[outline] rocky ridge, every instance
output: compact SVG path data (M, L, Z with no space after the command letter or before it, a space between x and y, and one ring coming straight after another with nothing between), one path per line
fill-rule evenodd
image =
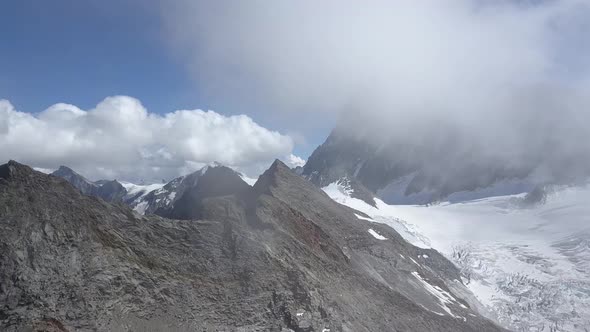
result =
M173 220L151 215L141 216L122 204L111 204L101 199L83 194L61 178L45 175L13 161L0 167L0 326L4 331L195 331L502 331L472 309L460 296L459 271L435 250L420 249L409 244L391 228L364 220L362 215L333 201L278 160L260 178L253 188L235 192L230 190L199 196L198 220Z

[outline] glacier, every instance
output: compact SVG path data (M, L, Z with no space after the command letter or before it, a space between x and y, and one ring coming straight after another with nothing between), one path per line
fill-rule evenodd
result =
M481 198L457 202L444 202L432 205L390 205L377 198L375 207L351 196L351 188L341 181L330 184L322 189L334 200L364 213L369 217L357 216L375 222L387 224L398 231L407 241L419 247L436 249L456 264L461 271L462 281L481 303L480 312L504 326L515 331L590 331L590 186L557 186L550 189L544 202L532 205L524 205L525 193Z

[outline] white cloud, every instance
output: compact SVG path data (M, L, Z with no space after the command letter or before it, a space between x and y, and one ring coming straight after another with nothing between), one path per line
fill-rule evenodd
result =
M291 154L286 158L285 162L287 165L293 168L294 167L300 167L304 166L306 161L303 159L293 154Z
M192 110L181 110L161 115L148 112L137 99L125 96L107 97L93 109L85 111L73 105L61 103L56 104L37 114L18 112L8 100L0 100L0 160L13 159L39 168L50 169L65 164L92 178L116 178L136 181L140 179L166 179L187 173L214 161L245 171L259 172L261 167L268 167L274 158L300 161L292 153L293 141L290 137L262 127L246 115L225 116L212 111Z
M300 122L291 124L295 131L309 127L307 115L319 112L330 114L356 113L348 127L350 133L372 135L378 140L395 138L403 147L430 146L449 135L451 155L462 162L507 164L548 164L550 168L564 168L573 173L572 165L586 169L590 167L590 132L587 125L590 121L590 45L587 41L590 28L590 2L586 0L535 1L525 0L356 1L215 1L183 0L164 4L163 21L172 46L187 64L201 88L240 104L266 105L263 109L296 113Z

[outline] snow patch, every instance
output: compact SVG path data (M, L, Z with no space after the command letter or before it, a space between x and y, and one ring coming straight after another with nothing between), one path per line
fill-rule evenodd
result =
M365 220L373 222L374 222L376 221L371 218L366 217L356 214L355 215L358 219Z
M253 186L257 181L257 177L256 179L254 178L247 177L246 175L239 173L241 174L239 174L243 181L247 183L248 185Z
M126 189L127 193L126 197L133 197L141 192L143 197L144 196L146 195L150 192L159 189L161 189L166 184L160 183L145 185L139 185L127 182L120 182L121 185Z
M455 318L459 318L465 320L465 318L461 316L455 315L451 310L448 305L449 305L454 303L458 301L449 293L437 286L434 286L427 282L418 272L415 271L411 273L422 285L428 292L436 297L439 302L441 308L451 316Z
M140 214L144 215L146 210L148 206L148 202L144 201L142 201L136 205L133 209L134 210Z
M369 229L368 232L374 237L379 240L387 240L387 238L381 235L377 232L372 229Z

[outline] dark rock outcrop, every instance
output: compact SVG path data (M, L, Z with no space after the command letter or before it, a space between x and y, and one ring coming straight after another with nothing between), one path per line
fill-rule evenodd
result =
M172 220L154 216L139 216L123 205L114 205L82 193L60 178L44 175L14 161L0 167L0 331L331 331L497 331L502 330L472 310L449 289L460 286L457 268L435 251L419 249L408 244L393 230L386 226L358 219L352 210L338 204L277 160L246 195L240 192L241 185L222 186L206 194L198 195L201 220ZM433 288L450 296L444 301L434 295ZM378 240L369 233L371 228L388 240Z

